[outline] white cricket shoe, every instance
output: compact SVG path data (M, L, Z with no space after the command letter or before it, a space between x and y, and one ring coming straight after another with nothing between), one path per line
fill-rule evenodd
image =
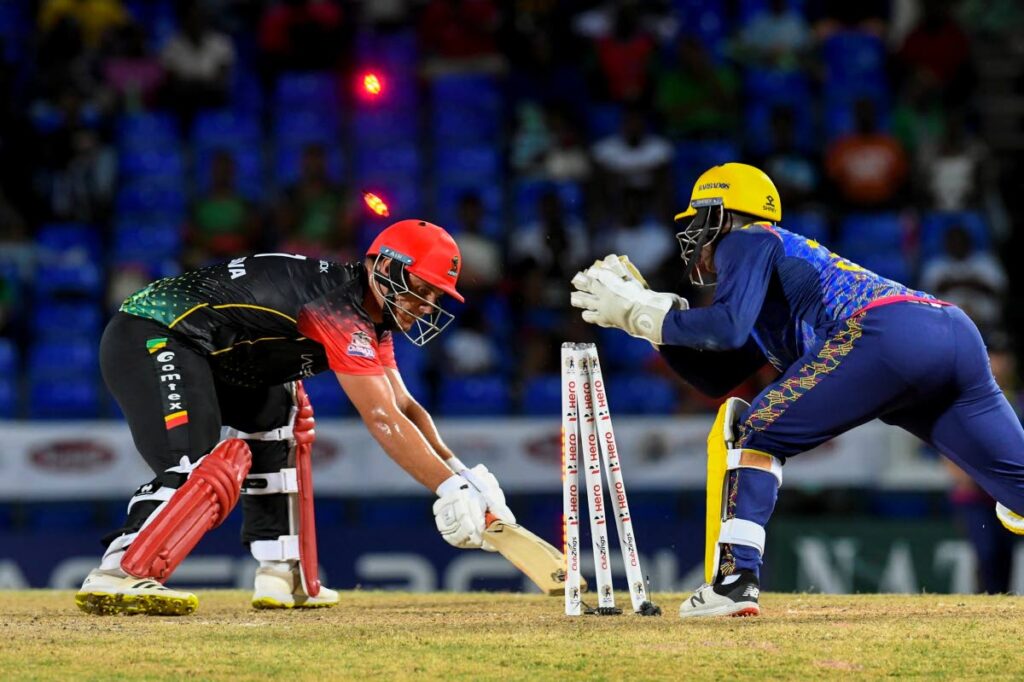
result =
M256 571L254 592L252 600L252 608L261 609L320 608L336 606L340 600L337 591L322 586L316 597L309 596L303 587L298 567L285 571L260 566Z
M99 615L125 614L130 615L187 615L193 613L198 605L198 597L192 593L170 589L150 578L138 578L130 576L119 570L109 571L94 569L88 574L75 598L76 605L84 612Z
M698 588L695 593L682 602L679 611L680 618L710 616L726 616L739 617L760 615L759 600L759 582L757 577L752 571L740 571L738 579L728 584L717 581L714 585L705 584Z

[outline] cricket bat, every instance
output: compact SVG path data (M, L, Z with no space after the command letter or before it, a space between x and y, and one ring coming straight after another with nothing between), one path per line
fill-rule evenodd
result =
M565 559L563 553L538 536L519 524L505 522L488 513L487 518L488 526L484 533L484 540L492 545L511 563L528 577L548 596L562 596L565 590ZM587 583L581 577L581 591L587 591Z

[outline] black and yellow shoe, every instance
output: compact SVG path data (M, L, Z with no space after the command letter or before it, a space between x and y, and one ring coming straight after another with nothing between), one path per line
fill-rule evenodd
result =
M194 612L198 606L198 597L192 593L170 589L152 579L127 576L122 571L106 571L95 569L89 573L75 597L76 604L83 612L96 615L160 615L171 616L188 615Z

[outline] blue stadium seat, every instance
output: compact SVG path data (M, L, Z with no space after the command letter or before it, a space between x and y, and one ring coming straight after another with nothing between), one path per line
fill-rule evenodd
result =
M447 377L442 381L438 399L439 412L446 416L496 416L509 414L511 407L509 388L505 380L499 376L473 376L469 377Z
M233 70L233 74L231 87L230 102L233 109L248 114L253 114L263 110L264 102L263 88L258 75L237 65Z
M622 107L614 104L594 104L586 108L586 126L589 139L598 140L618 133L620 129L623 115Z
M504 193L499 185L492 183L475 185L455 184L445 184L438 187L435 202L436 220L454 233L460 231L461 227L458 209L460 201L467 192L474 192L480 199L484 210L483 225L484 233L498 238L502 237L502 222Z
M131 183L119 189L115 203L118 213L143 213L152 214L157 213L165 217L174 216L179 219L184 217L186 213L185 195L179 188L143 183Z
M357 148L355 155L355 171L359 177L369 179L399 176L414 182L418 181L422 167L422 162L419 147L413 144L393 144Z
M675 145L675 155L673 160L674 178L679 195L683 197L689 197L695 182L699 175L714 165L741 160L742 156L739 147L735 142L725 139L682 142Z
M404 144L418 144L419 121L414 110L378 110L357 109L352 116L352 130L350 136L359 143L370 142Z
M325 144L337 143L340 133L340 120L335 113L326 111L295 109L286 109L278 112L275 118L274 137L279 144L299 144L315 142Z
M37 419L94 419L99 417L102 398L99 388L99 382L91 375L78 375L70 373L61 373L54 376L30 376L29 395L29 417Z
M598 347L603 368L608 368L612 370L632 370L637 371L650 363L654 362L658 354L648 341L631 336L618 329L602 328L597 330L598 336Z
M165 113L141 113L120 116L116 123L116 135L117 145L120 150L133 149L166 148L176 148L180 146L181 138L176 121L172 115Z
M656 415L673 413L678 405L678 394L674 385L668 379L648 374L630 373L609 375L606 380L606 389L612 415Z
M744 26L759 13L769 11L772 4L767 0L739 0L736 14L738 26ZM805 4L805 0L787 0L786 4L789 9L802 13Z
M438 182L448 184L500 184L499 174L502 170L502 159L497 148L492 145L458 147L447 146L436 151L434 160L433 171L437 173Z
M401 332L393 334L396 363L402 375L421 375L426 372L429 364L429 352L412 344Z
M334 373L327 371L314 376L303 379L303 385L310 399L316 417L339 417L348 415L353 413L353 408L341 387Z
M579 219L583 216L585 208L585 194L581 185L571 181L553 182L541 180L528 180L519 182L514 189L514 213L517 226L527 224L538 219L538 201L542 193L553 189L558 195L561 201L563 210L568 215Z
M48 340L59 341L70 336L92 338L99 338L102 329L103 319L100 308L96 303L57 302L39 301L32 309L32 329L35 341Z
M501 90L496 79L490 76L473 74L458 74L436 78L431 84L432 110L432 130L435 143L485 143L497 140L503 121L503 107Z
M33 344L29 354L28 369L33 376L55 376L91 373L94 377L98 372L98 338L89 338L79 336L58 340L41 340Z
M0 337L0 377L12 377L15 372L19 369L19 358L18 349L13 340L8 338Z
M939 255L944 251L943 242L946 231L954 225L958 225L967 231L976 250L989 250L992 246L992 241L985 218L982 213L975 211L960 211L956 212L931 212L924 215L921 222L921 235L920 239L921 259L927 259Z
M173 149L150 147L124 150L119 155L119 168L124 177L129 177L135 180L153 179L157 181L162 181L182 183L185 175L185 165L183 156L180 151Z
M236 148L251 145L258 145L263 137L259 119L249 113L235 110L217 110L215 111L205 111L198 114L193 125L192 136L193 143L200 147L229 147Z
M789 104L795 106L806 107L812 100L810 82L807 76L803 72L795 70L756 68L748 68L744 75L745 89L744 96L754 101L762 101L771 104Z
M554 374L534 377L528 380L523 387L522 404L522 414L530 416L541 416L550 417L555 414L561 413L561 375Z
M236 187L243 196L250 199L260 199L266 192L262 148L258 143L254 145L235 147L228 150L234 159L236 172ZM212 165L213 159L220 149L211 147L199 149L196 154L196 178L197 188L200 193L210 190L212 182Z
M886 60L885 45L881 39L868 33L854 30L836 32L824 41L823 54L826 70L825 88L828 93L851 99L865 95L883 96L888 90L885 72Z
M165 222L155 221L140 221L130 218L119 220L114 235L114 257L117 262L136 262L152 264L177 257L180 253L183 240L181 223L172 221Z
M0 419L14 419L19 415L18 394L18 390L16 378L11 374L4 374L0 373Z
M914 283L913 275L906 257L899 251L874 252L866 251L849 256L844 253L843 255L857 264L882 276L912 287Z
M430 384L423 374L415 372L407 372L403 370L401 371L403 382L411 395L427 410L431 410L433 405L433 398Z
M827 245L831 240L827 217L824 213L813 211L796 211L785 213L780 227Z
M35 238L41 260L48 261L60 260L70 257L92 260L99 260L102 252L100 234L98 228L82 223L49 223L40 227Z
M41 263L36 271L35 279L37 296L44 298L55 298L63 296L74 296L98 300L103 293L104 275L101 267L95 262L73 262Z
M845 97L826 97L824 108L824 130L825 138L830 141L842 135L848 134L854 131L855 126L854 101ZM891 122L889 103L885 97L870 97L875 106L877 128L882 131L888 131Z
M862 213L849 215L841 221L839 238L841 255L847 256L847 251L868 252L903 251L905 233L903 222L899 214L892 212L882 212L878 213Z
M330 72L312 73L284 73L278 79L274 93L275 110L282 111L298 109L312 109L337 113L340 108L340 94L338 77Z
M718 0L673 0L676 17L680 26L685 27L686 31L696 35L711 53L716 57L721 57L725 48L727 35L731 28L728 24L724 4Z
M355 41L355 53L357 62L368 67L389 67L395 70L403 67L408 70L413 70L417 62L419 51L419 40L414 30L383 33L363 31L356 34Z
M782 101L754 100L745 105L744 112L746 127L746 143L752 153L760 155L773 151L772 115L776 107L786 106L790 103ZM796 134L794 142L797 149L807 152L819 153L818 125L815 108L803 104L790 107L793 117L793 125Z
M301 168L301 161L305 144L288 144L279 146L275 155L274 170L274 183L280 187L291 185L299 179ZM325 147L327 159L327 173L331 181L337 183L343 179L345 169L343 152L340 146L336 144L331 144Z

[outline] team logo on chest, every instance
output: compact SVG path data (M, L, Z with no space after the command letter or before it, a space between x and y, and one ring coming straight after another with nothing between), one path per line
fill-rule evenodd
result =
M347 350L347 355L372 359L376 359L376 352L370 337L366 332L361 331L357 331L352 334Z

